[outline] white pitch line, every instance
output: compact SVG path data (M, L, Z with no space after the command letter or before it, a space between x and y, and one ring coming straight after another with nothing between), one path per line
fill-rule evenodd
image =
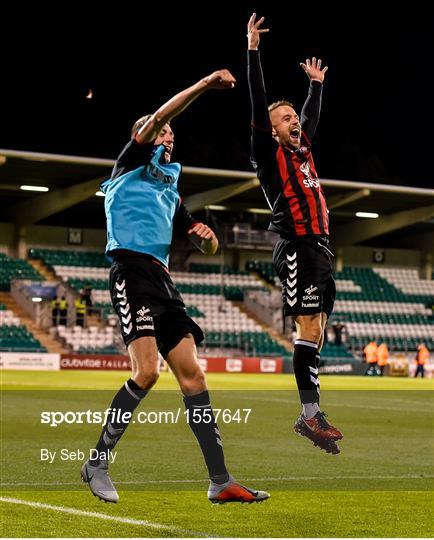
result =
M190 537L209 537L209 535L187 530L179 527L166 525L143 520L113 516L106 514L81 510L75 508L59 506L38 502L6 497L0 497L1 502L24 505L34 508L49 510L87 517L100 519L120 523L145 527L148 527L159 530L167 530L176 533L181 533Z
M433 479L434 475L426 475L411 474L407 475L403 475L355 476L309 476L301 477L293 476L273 477L251 478L242 478L242 482L271 481L309 481L314 480L318 481L325 480L329 481L359 479L375 480L380 479L400 480L405 479ZM132 481L124 481L114 482L118 485L136 485L159 484L173 484L196 483L205 483L210 481L207 479L198 479L194 480L190 479L186 480L177 479L175 480L154 480ZM0 483L0 487L13 486L59 486L74 485L78 486L82 484L78 480L77 482L27 483Z

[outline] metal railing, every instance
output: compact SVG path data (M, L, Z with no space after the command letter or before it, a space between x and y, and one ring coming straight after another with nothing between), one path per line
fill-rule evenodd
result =
M244 302L246 307L250 312L255 313L256 317L265 324L273 328L278 332L282 332L282 306L281 293L277 289L269 293L261 291L254 291L250 290L245 293L244 298Z
M246 248L260 247L261 249L272 250L278 237L276 233L270 231L252 228L243 224L236 224L231 227L226 226L224 230L225 236L225 244L229 247L248 247Z

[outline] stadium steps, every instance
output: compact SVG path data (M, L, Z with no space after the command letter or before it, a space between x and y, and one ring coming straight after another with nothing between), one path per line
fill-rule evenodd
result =
M49 353L66 353L69 351L62 347L60 343L43 330L38 327L28 314L15 300L10 293L0 292L0 303L5 305L7 309L12 311L20 320L22 325L24 325L33 335L36 339L40 341L41 345L46 348Z
M52 271L46 266L42 260L38 259L33 259L29 258L28 260L27 258L28 265L29 264L44 277L46 281L54 282L58 282L59 280L56 276L53 271Z
M86 320L85 318L86 326L86 327L90 327L93 326L99 328L103 328L103 324L101 319L99 315L95 315L94 314L90 315L86 315Z
M290 341L285 338L278 332L273 328L265 324L257 317L255 313L247 309L243 302L231 301L236 306L249 317L253 319L258 324L262 327L263 331L269 335L291 354L293 351L293 346ZM270 286L269 284L266 285Z
M271 261L264 261L250 260L246 261L245 268L248 272L252 274L257 275L260 280L267 284L269 288L273 286L274 281L277 276L274 265Z
M257 281L260 282L263 287L268 290L272 290L276 287L274 285L265 279L263 275L256 271L249 271L250 275L254 276Z

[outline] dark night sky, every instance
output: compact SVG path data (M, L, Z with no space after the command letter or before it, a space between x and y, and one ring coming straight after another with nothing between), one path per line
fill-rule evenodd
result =
M174 158L187 165L249 170L249 106L245 72L246 22L253 9L265 16L272 32L262 38L261 49L269 101L279 98L291 99L300 111L307 91L307 78L298 64L308 56L322 57L329 66L323 97L323 110L315 144L316 161L321 177L383 182L433 187L432 172L425 162L431 151L432 113L430 83L433 46L428 14L412 3L412 12L384 6L385 12L380 16L374 4L345 4L346 8L331 7L270 1L245 4L233 2L172 4L160 2L151 9L146 2L137 12L126 4L91 15L89 7L66 5L51 21L39 10L34 14L29 12L2 46L8 48L3 67L2 102L0 146L14 149L115 158L128 137L130 125L138 116L152 111L175 93L216 69L228 67L238 79L237 89L224 92L213 91L204 95L172 124L177 137ZM89 88L93 88L94 98L86 101L85 96Z

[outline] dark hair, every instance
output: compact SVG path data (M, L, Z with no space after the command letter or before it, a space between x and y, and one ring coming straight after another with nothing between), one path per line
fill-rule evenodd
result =
M293 108L294 108L294 106L291 102L284 100L281 100L274 102L268 106L268 111L271 112L281 106L289 106Z

